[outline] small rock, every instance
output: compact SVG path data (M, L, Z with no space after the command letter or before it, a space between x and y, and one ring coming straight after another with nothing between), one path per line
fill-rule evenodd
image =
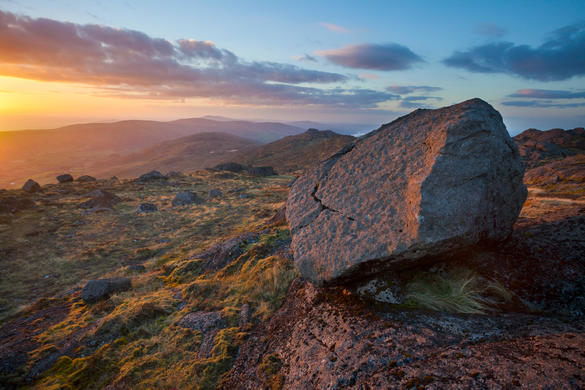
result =
M213 189L209 191L208 199L214 198L218 198L223 197L223 194L221 190L217 189Z
M213 341L215 336L219 330L226 327L224 320L222 319L221 312L217 311L215 312L195 312L185 315L177 324L177 326L200 331L203 335L198 354L199 358L208 358L213 347Z
M177 193L177 194L173 200L172 203L173 206L180 206L192 204L200 204L204 202L205 201L194 193L186 191L184 191Z
M23 185L22 190L27 191L25 192L33 193L37 192L41 190L41 186L35 181L31 179L28 179L26 183Z
M88 281L82 290L81 297L86 303L93 303L107 298L113 293L125 291L131 289L131 280L128 278L124 278L116 278L92 280Z
M69 174L64 174L57 176L57 179L59 183L64 183L73 182L73 177Z
M167 176L162 175L159 171L154 170L142 175L138 178L139 183L140 182L144 182L160 180L168 180Z
M143 265L137 264L132 264L127 267L127 270L133 272L137 272L141 273L146 271L146 269Z
M96 181L96 178L93 177L88 175L84 175L79 177L75 180L78 182L92 182Z
M246 303L247 304L242 305L240 312L240 316L239 325L241 328L245 327L248 323L250 319L251 314L250 305Z
M85 202L81 203L79 207L87 209L96 209L93 211L97 211L97 209L112 209L115 204L121 202L120 198L114 194L107 191L100 190L98 189L87 194L86 196L93 198Z
M260 167L248 167L247 170L250 175L264 177L277 175L277 173L274 169L273 167L267 166L264 166Z
M150 203L141 203L138 208L137 212L140 213L145 213L154 212L158 211L158 207L154 204Z
M245 166L241 164L233 162L229 162L225 163L219 164L214 167L214 169L224 171L228 171L238 173L243 171L247 169Z

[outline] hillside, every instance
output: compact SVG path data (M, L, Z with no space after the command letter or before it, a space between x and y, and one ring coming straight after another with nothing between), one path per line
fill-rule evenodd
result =
M96 123L72 125L56 129L40 130L10 131L0 132L0 188L19 186L30 177L42 183L53 182L56 175L65 172L69 172L76 176L80 174L94 174L88 169L99 161L104 172L108 165L108 159L137 152L158 143L202 132L221 132L250 139L262 143L270 142L285 136L300 133L301 129L293 126L276 123L261 123L241 121L218 121L201 118L193 118L168 122L146 121L126 121L111 123Z
M554 186L554 192L558 195L573 197L582 195L582 186L585 181L585 131L582 127L570 130L554 129L546 131L542 131L534 129L529 129L514 137L515 141L518 145L520 153L526 166L525 181L528 185L539 186Z
M134 177L151 170L155 169L163 172L174 171L191 172L218 164L223 161L228 160L234 155L257 149L259 142L225 133L200 133L160 143L137 152L121 157L112 157L105 161L99 161L87 170L99 177L108 177L114 175L121 177Z
M259 147L247 153L237 156L237 161L246 165L259 166L272 166L280 173L290 172L305 169L318 162L328 157L356 138L346 135L341 135L329 130L321 131L314 129L310 129L301 134L285 137L281 139Z

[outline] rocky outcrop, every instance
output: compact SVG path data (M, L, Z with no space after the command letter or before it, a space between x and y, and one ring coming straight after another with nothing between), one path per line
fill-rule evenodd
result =
M73 177L69 174L63 174L56 177L59 183L64 183L73 182Z
M111 294L124 291L131 289L131 282L129 278L112 278L108 279L89 280L81 292L81 298L87 303L94 303L104 299L107 299Z
M181 206L193 204L200 204L204 202L205 201L194 193L188 191L178 192L177 194L173 200L172 203L173 206Z
M22 190L26 191L24 192L32 193L39 192L41 189L40 185L35 181L31 179L28 179L26 183L23 185Z
M293 183L287 203L287 218L291 227L293 252L297 266L305 278L319 285L334 283L357 275L361 276L473 245L482 242L496 242L507 238L526 198L526 188L522 182L523 166L516 146L508 135L500 114L487 103L479 99L473 99L456 105L435 110L417 110L362 137L316 167Z

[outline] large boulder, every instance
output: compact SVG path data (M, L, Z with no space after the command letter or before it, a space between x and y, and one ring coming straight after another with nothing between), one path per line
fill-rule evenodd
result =
M497 242L509 237L527 194L523 181L523 166L516 146L509 136L499 113L487 103L479 99L473 99L456 105L435 110L417 110L362 137L296 180L290 191L286 209L292 235L292 248L297 266L305 278L319 285L331 284L404 265L483 242Z
M94 303L104 299L107 299L111 294L124 291L131 289L131 282L129 278L120 277L120 278L101 279L88 281L81 292L81 298L87 303Z
M22 190L24 190L26 192L33 193L38 192L41 190L41 186L35 181L31 179L28 179L26 183L23 185Z

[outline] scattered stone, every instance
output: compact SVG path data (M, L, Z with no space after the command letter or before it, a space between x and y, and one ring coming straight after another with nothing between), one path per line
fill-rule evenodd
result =
M194 193L186 191L184 191L177 193L177 194L173 200L172 203L173 206L180 206L194 204L200 204L204 202L204 199L201 198Z
M223 173L218 173L214 175L214 178L221 179L231 179L236 177L237 176L232 173L226 172L221 172Z
M213 189L209 191L208 199L216 198L220 198L223 197L223 194L221 190L217 189Z
M92 198L91 199L82 203L78 206L85 209L94 209L95 212L98 209L104 209L109 210L113 209L114 205L122 201L120 198L114 194L107 191L97 189L85 195Z
M237 173L244 171L247 168L243 165L238 163L232 162L229 162L225 163L219 164L214 167L215 170L226 171Z
M417 110L357 140L298 179L291 188L287 204L287 217L291 230L295 263L305 278L319 285L329 284L390 269L399 265L412 264L418 259L472 246L480 242L499 242L509 237L527 194L523 181L523 166L516 146L508 134L500 114L487 103L479 99L473 99L456 105L436 110Z
M145 266L138 264L132 264L127 267L128 271L132 272L136 272L141 273L145 272L146 270Z
M57 179L59 183L64 183L73 182L73 177L69 174L64 174L57 176Z
M97 179L93 177L88 175L84 175L79 177L75 180L78 182L95 182L96 180Z
M249 323L251 315L251 312L250 305L246 303L247 304L242 305L240 312L239 327L243 328Z
M169 173L168 171L167 177L172 178L177 178L186 176L181 172L177 171L170 171Z
M249 199L254 197L252 195L247 193L242 193L244 194L240 194L239 197L241 199Z
M140 182L157 181L164 180L168 180L167 176L162 175L159 171L154 170L142 175L138 178L139 183Z
M266 225L270 226L275 225L281 225L286 224L286 206L284 206L279 209L276 212L272 218L266 222Z
M258 242L260 236L264 231L260 232L250 232L239 235L213 245L207 249L191 257L189 260L198 259L206 261L204 265L205 269L217 270L222 268L243 254L247 245Z
M27 191L25 192L33 193L37 192L41 190L41 186L35 181L31 179L28 179L26 183L23 185L22 190Z
M29 209L35 207L35 203L33 200L26 198L7 197L0 199L0 213L14 213L22 210Z
M264 166L260 167L248 167L247 170L250 175L264 177L277 175L277 173L274 169L273 167L267 166Z
M101 279L88 281L81 292L81 298L87 303L94 303L104 299L107 299L111 294L124 291L131 289L131 282L129 278L119 278Z
M181 327L200 331L203 335L198 354L199 358L208 358L213 347L213 342L216 335L219 330L225 328L226 324L221 315L221 312L218 311L214 312L194 312L186 315L176 324Z
M158 211L158 207L154 204L150 203L141 203L138 208L137 212L140 213L147 213L154 212Z

